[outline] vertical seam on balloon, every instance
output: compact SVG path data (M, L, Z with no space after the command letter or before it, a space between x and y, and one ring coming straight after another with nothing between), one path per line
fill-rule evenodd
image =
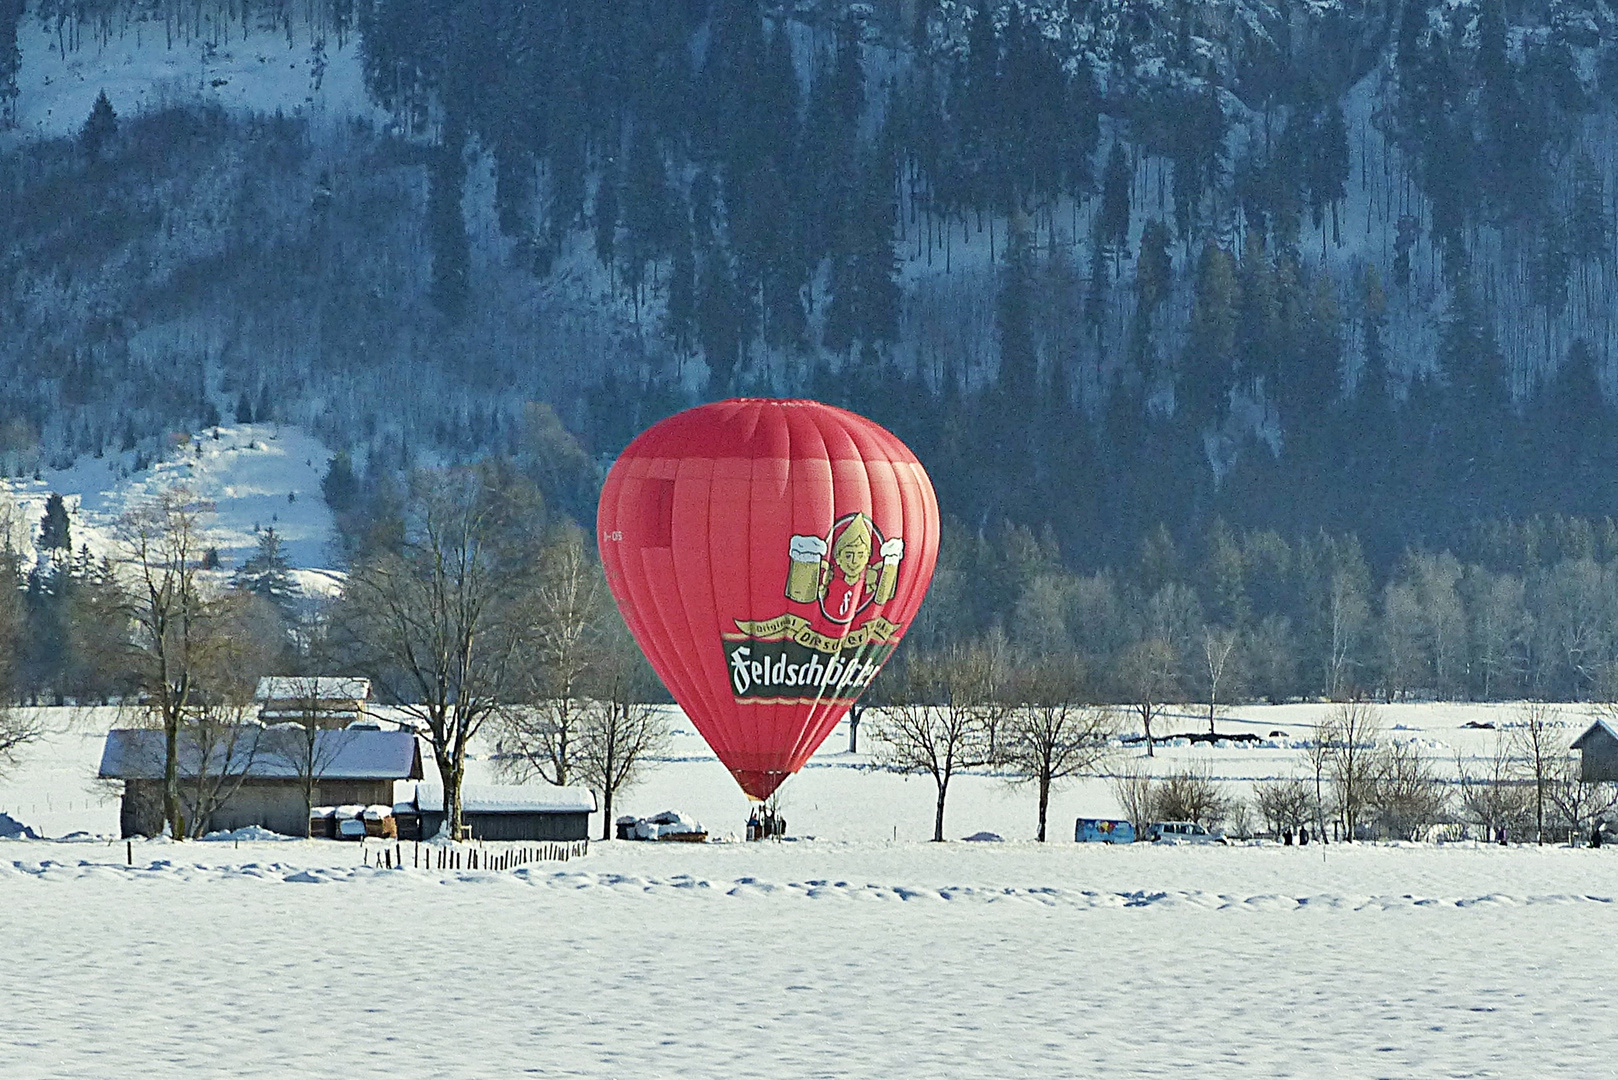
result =
M746 583L746 593L748 608L746 615L750 620L757 614L752 611L754 583L753 570L753 530L755 505L757 494L759 459L757 455L748 455L747 508L743 535L750 541L743 545L745 556L745 567L743 579ZM749 758L755 766L761 756L758 738L758 723L738 725L738 733L742 738ZM767 406L755 405L748 426L748 441L755 440Z
M883 464L887 465L890 473L894 473L894 493L899 503L899 527L896 532L890 528L890 535L884 535L884 541L891 535L904 536L903 492L893 468L891 454L887 454ZM871 478L871 461L864 461L864 469L866 490L874 521L876 506L875 488ZM853 662L862 665L866 662L868 655L875 651L868 637L865 642L854 650ZM851 710L857 699L864 691L863 686L859 695L849 700L844 709L845 714Z
M687 674L694 705L706 711L708 724L719 725L725 714L714 697L714 685L705 665L700 662ZM691 619L685 616L689 609L683 575L675 574L675 594L679 598L684 627L684 635L695 649L704 648L691 627ZM714 581L712 549L708 547L710 529L709 522L705 516L702 520L702 543L709 553L709 572L706 576L711 590ZM689 476L688 467L694 461L689 458L681 458L680 465L675 466L675 488L677 492L682 478L687 484L695 483L693 476ZM704 494L704 505L714 492L714 464L709 457L709 486ZM702 734L695 717L690 716L685 717ZM720 663L725 655L725 646L720 643ZM716 603L712 608L717 616L718 608ZM678 551L677 545L670 551Z
M824 429L820 423L822 412L818 409L810 409L808 413L811 426L815 428L825 449L828 472L828 485L830 492L831 520L828 526L827 544L830 544L830 525L835 523L837 514L837 490L836 471L833 465L832 453ZM806 712L805 720L806 728L818 724L821 704L825 689L824 682L815 688L815 695Z
M768 407L773 421L779 424L784 440L784 458L785 466L784 491L781 498L787 508L788 534L790 538L792 500L794 492L792 423L783 405L774 404ZM768 707L769 730L773 733L778 733L783 720L788 720L794 710L794 706L783 704L773 704ZM781 764L783 768L789 767L791 758Z
M832 418L820 409L810 410L811 422L821 437L822 444L826 447L826 453L831 494L831 525L837 520L838 494L838 477L832 450L821 420ZM818 728L826 715L835 714L837 707L836 698L826 700L826 688L824 684L816 687L816 696L807 714L806 722L791 753L796 757L801 747L803 733ZM839 643L846 638L848 627L844 626L838 636ZM830 539L828 528L828 544Z
M681 671L678 666L669 664L663 650L658 643L658 635L648 633L646 642L635 636L636 643L653 667L655 672L678 703ZM656 593L648 588L645 595L648 601L645 605L649 618L639 619L644 626L652 618L667 631L667 622L656 599ZM623 505L628 497L628 484L620 484L618 490L618 516L621 521ZM623 579L633 602L636 589L634 582L638 575L624 574ZM633 556L642 561L639 577L644 578L644 549L637 549ZM657 458L647 458L645 472L649 474L652 470L651 463ZM641 476L640 484L652 482L649 476ZM620 566L624 560L620 554ZM637 609L642 605L634 604Z
M798 755L801 746L807 735L819 725L818 708L821 687L817 687L816 697L808 703L807 707L795 706L781 706L794 714L793 719L796 725L792 744L787 753L786 761L789 765ZM819 441L821 452L820 456L826 458L828 482L831 476L829 456L824 433L815 418L825 411L822 407L800 409L801 422L808 425ZM831 519L835 521L835 490L831 494ZM797 501L795 489L791 503L795 511ZM792 426L789 421L788 426L789 448Z
M721 611L719 603L718 580L713 547L714 525L711 513L706 519L704 542L709 553L709 572L707 583L711 605L719 624L717 628L723 634L725 620L733 618L733 613ZM739 733L735 723L737 703L730 686L727 662L723 699L724 709L715 709L714 725L717 731L722 726L725 744L736 746ZM724 451L717 451L710 463L708 499L713 501L721 461L726 460L718 455ZM748 534L744 531L741 544L747 572L750 573L750 545L745 542ZM710 746L728 772L732 767L720 754L718 748ZM733 415L739 415L742 410L738 407ZM723 646L720 655L726 656Z

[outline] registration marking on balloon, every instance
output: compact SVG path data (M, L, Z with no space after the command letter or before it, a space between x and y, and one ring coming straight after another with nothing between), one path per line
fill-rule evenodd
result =
M796 607L764 620L735 619L736 632L723 634L732 688L737 701L763 704L854 700L870 683L899 642L903 627L883 617L879 609L895 596L905 546L901 537L886 538L867 514L856 512L837 518L825 536L793 535L788 546L784 597Z

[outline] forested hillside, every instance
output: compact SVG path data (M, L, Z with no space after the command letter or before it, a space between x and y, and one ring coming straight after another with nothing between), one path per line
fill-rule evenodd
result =
M167 434L223 412L302 423L340 450L340 519L356 531L408 466L510 454L551 461L547 495L587 520L593 475L642 426L684 405L731 394L809 395L849 406L890 426L918 451L967 538L1023 526L1068 570L1132 567L1157 529L1200 558L1217 527L1358 546L1375 589L1410 565L1406 549L1480 557L1478 537L1539 514L1600 520L1615 506L1613 169L1618 130L1618 17L1602 0L1048 0L1042 3L570 0L514 5L496 0L8 0L0 5L0 111L18 118L68 70L87 91L101 57L194 56L204 76L135 98L108 60L108 107L0 137L0 458L13 473L87 453L153 454ZM365 108L344 105L341 74L364 83ZM252 56L280 81L255 90ZM287 62L310 92L286 97Z

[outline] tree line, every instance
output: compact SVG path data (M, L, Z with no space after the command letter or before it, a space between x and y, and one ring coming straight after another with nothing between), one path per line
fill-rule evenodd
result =
M934 837L942 839L948 787L961 772L989 768L1034 786L1042 839L1052 790L1070 778L1121 769L1120 803L1149 819L1204 798L1206 776L1151 777L1117 758L1124 744L1152 751L1168 737L1167 716L1194 710L1215 737L1221 710L1241 701L1352 698L1308 739L1309 774L1265 788L1246 811L1217 791L1184 815L1210 824L1260 814L1273 830L1336 819L1340 835L1404 835L1463 813L1517 833L1531 808L1536 831L1582 828L1604 811L1605 790L1576 784L1547 707L1531 703L1482 770L1461 761L1459 786L1440 779L1417 752L1381 733L1367 699L1458 696L1610 699L1618 615L1618 522L1551 517L1479 528L1464 555L1410 552L1390 579L1376 583L1351 537L1286 538L1218 526L1191 552L1158 530L1129 567L1083 575L1064 569L1053 542L1014 525L976 536L949 522L934 586L901 650L851 715L851 750L865 720L877 765L932 777L937 791ZM262 531L255 554L228 571L204 540L211 506L178 487L135 506L118 521L114 549L97 560L74 542L66 501L53 495L38 522L5 522L14 588L0 591L9 700L121 701L138 723L164 732L164 818L174 835L195 835L243 777L251 754L278 753L303 764L307 800L316 772L316 710L287 733L287 748L240 734L254 723L253 691L261 675L366 675L383 703L427 742L454 808L473 739L492 741L501 770L513 779L586 784L599 793L609 830L615 798L666 746L665 695L622 624L584 533L547 504L536 480L508 461L414 474L386 522L372 520L355 536L342 595L322 602L301 596L272 529ZM184 745L216 747L238 766L182 782L177 757ZM39 733L30 713L9 709L0 755L14 754Z
M1218 520L1192 545L1181 545L1161 526L1146 536L1131 561L1087 572L1067 568L1054 536L1011 524L975 533L957 521L947 522L934 584L906 647L937 648L974 640L1017 655L1076 655L1089 672L1096 701L1131 702L1148 712L1163 704L1351 698L1397 700L1587 700L1611 697L1618 648L1618 528L1613 521L1551 516L1479 524L1457 550L1409 548L1386 573L1377 573L1354 534L1286 534L1270 529L1239 529Z
M1377 707L1363 701L1336 705L1308 730L1295 774L1257 782L1248 797L1195 766L1155 776L1136 760L1115 771L1111 784L1116 800L1138 830L1154 820L1188 820L1241 837L1265 835L1285 843L1369 839L1414 840L1475 838L1489 842L1582 843L1600 828L1618 803L1618 785L1583 778L1578 760L1569 756L1563 718L1555 707L1530 702L1490 735L1483 754L1471 759L1458 754L1453 771L1440 767L1411 740L1389 733Z

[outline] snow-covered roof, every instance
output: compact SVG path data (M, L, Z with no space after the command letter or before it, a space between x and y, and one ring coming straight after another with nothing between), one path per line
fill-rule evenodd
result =
M259 680L254 699L261 702L290 700L343 701L365 700L369 697L370 681L364 678L344 677L308 677L266 676Z
M208 771L216 775L225 771L255 779L295 779L308 770L327 780L420 779L422 772L415 736L408 732L355 729L317 731L314 755L308 755L301 730L292 731L247 727L240 730L232 746L217 745L230 740L220 738L210 750ZM164 768L164 734L161 730L119 729L108 732L99 772L101 779L162 779ZM197 777L203 753L194 736L182 736L179 746L179 769L181 777Z
M589 813L596 809L595 795L589 788L546 785L464 785L462 792L462 810L469 813ZM416 804L423 812L443 812L444 792L441 784L428 782L417 785Z
M1607 719L1598 719L1589 728L1570 744L1571 749L1585 750L1593 745L1600 734L1604 733L1606 741L1610 743L1618 742L1618 731Z

